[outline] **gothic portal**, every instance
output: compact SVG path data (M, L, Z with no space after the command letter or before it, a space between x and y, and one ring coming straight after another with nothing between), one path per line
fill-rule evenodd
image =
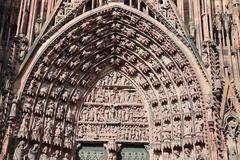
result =
M240 134L238 109L236 105L240 102L230 97L236 94L237 88L230 87L229 78L222 79L225 71L221 68L223 55L219 54L219 47L208 37L202 44L201 57L197 51L198 43L194 40L195 30L190 25L190 34L181 20L173 1L167 0L153 2L148 0L139 1L133 0L126 1L78 0L40 1L34 0L31 4L21 0L19 16L19 25L9 61L14 66L5 82L9 90L4 98L3 103L10 106L5 133L2 145L1 159L13 160L125 160L215 160L219 159L230 160L238 160L239 156ZM25 8L31 5L28 20L30 27L25 25L26 17ZM235 75L232 82L236 81Z

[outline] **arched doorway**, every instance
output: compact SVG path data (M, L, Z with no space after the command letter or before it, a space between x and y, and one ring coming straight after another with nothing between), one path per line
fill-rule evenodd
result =
M209 86L205 82L204 75L197 63L196 59L189 48L182 43L169 31L156 21L129 7L113 3L94 10L90 13L75 18L51 35L36 52L28 64L30 66L20 79L19 95L21 102L22 111L16 136L16 149L21 148L24 144L28 144L27 151L32 152L37 151L37 158L45 155L55 158L75 159L79 158L77 152L87 150L85 144L94 150L98 151L105 147L108 159L117 155L124 157L125 153L133 153L137 158L141 155L150 159L175 159L181 155L185 158L202 157L207 154L206 125L206 107L204 101L209 90Z

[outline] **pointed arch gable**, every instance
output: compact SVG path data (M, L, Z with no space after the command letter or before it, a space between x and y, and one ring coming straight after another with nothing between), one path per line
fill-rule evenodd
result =
M197 56L193 54L193 51L192 51L185 45L179 39L175 34L170 31L163 25L151 17L135 9L128 6L122 5L118 3L111 3L107 5L102 7L100 7L95 9L90 12L87 12L73 19L58 30L50 37L44 42L43 43L42 41L40 46L31 58L25 63L20 72L18 78L18 84L22 84L18 86L22 89L18 89L20 95L23 88L24 86L28 76L37 62L41 57L46 50L59 41L64 33L66 34L68 32L75 26L77 26L77 23L84 21L87 17L91 17L92 16L97 15L102 12L105 12L114 8L120 8L127 11L127 12L132 13L141 17L148 21L156 27L158 28L171 39L173 43L177 46L186 57L193 68L195 73L198 78L201 85L203 91L206 91L206 96L210 91L210 87L209 85L210 79L205 68L200 64L202 64Z
M194 152L196 146L207 148L207 144L206 135L208 128L203 124L207 122L206 117L206 110L205 103L211 88L208 79L191 50L179 40L176 36L160 23L145 14L127 6L116 3L111 3L76 17L59 29L41 45L25 66L18 78L19 89L17 89L20 101L19 110L21 110L20 119L20 124L16 129L18 133L17 138L26 140L28 143L39 142L44 145L50 145L55 149L63 148L64 153L73 152L78 142L77 138L79 131L78 123L79 121L78 117L83 114L81 108L89 92L98 80L109 71L113 71L121 73L130 79L143 96L143 103L146 107L148 112L148 123L149 129L144 133L148 133L148 139L143 142L139 139L137 142L143 144L153 144L155 147L150 150L150 160L153 152L167 152L172 153L171 148L175 150L185 147ZM53 122L54 126L52 130L53 134L53 141L46 140L41 129L37 135L35 127L39 124L44 129ZM73 141L69 142L69 137L65 136L61 141L59 138L59 131L64 136L69 129L72 129L70 137ZM67 116L69 110L75 111L74 120L70 121ZM90 141L100 140L96 137L89 140ZM122 143L130 141L123 138ZM174 143L168 143L174 139ZM113 87L108 84L107 88ZM27 128L23 133L23 128ZM27 127L24 126L27 121ZM40 122L45 121L41 125Z

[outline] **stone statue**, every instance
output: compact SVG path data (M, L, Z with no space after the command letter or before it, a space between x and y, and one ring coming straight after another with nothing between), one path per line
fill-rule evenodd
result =
M174 150L174 160L183 160L183 159L180 154L180 151L176 150Z
M61 136L62 132L62 125L59 121L56 127L54 138L53 142L54 142L55 145L60 146L61 146L62 138Z
M26 146L25 147L25 142L24 141L20 141L18 145L15 149L13 157L13 160L22 160L22 159L24 155L24 151Z
M64 147L69 148L71 148L72 144L72 136L73 128L71 124L67 124L66 129L65 127L65 132L64 136L65 138L64 143Z
M206 160L205 155L204 156L203 150L201 146L197 145L196 148L196 160Z
M53 130L52 132L53 123L51 119L50 118L46 120L46 127L44 129L43 142L50 144L51 142L52 136L53 132L52 134Z
M34 146L29 150L28 155L27 155L29 160L36 160L37 154L38 154L39 146L38 144L34 144Z
M26 114L25 115L20 126L19 132L18 133L18 137L21 138L28 138L28 130L29 122L30 118L28 113Z
M233 137L232 138L233 133L231 136L231 133L228 133L227 136L227 140L228 152L229 160L237 160L238 159L237 156L237 148L236 143Z
M40 155L39 160L49 160L49 158L47 154L48 150L49 149L45 146L42 150L42 154Z
M36 117L34 121L33 127L32 130L32 139L38 141L40 141L40 137L41 125L42 121L41 118Z
M23 105L23 111L26 112L30 112L33 102L31 98L29 96L28 98L27 96L26 101Z
M66 153L63 158L62 160L70 160L69 155L70 154Z
M49 160L59 160L59 154L60 154L59 150L56 150L51 156Z
M185 160L193 160L193 158L191 156L191 152L189 148L185 148L184 150L185 156Z

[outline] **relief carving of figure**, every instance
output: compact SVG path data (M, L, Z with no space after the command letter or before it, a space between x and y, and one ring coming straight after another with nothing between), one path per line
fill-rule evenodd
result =
M20 141L18 145L15 149L13 157L13 160L22 160L24 155L24 150L25 152L26 145L24 141Z
M197 145L196 148L196 160L206 160L205 153L203 152L203 148L201 146Z
M41 118L36 117L34 120L32 131L32 139L38 141L40 141L40 137L41 127L42 122Z
M174 150L174 160L183 160L183 158L181 156L180 151L176 150Z
M55 132L54 137L53 143L58 146L61 146L62 138L61 133L62 135L62 125L59 121L58 124L57 124Z
M67 100L69 96L69 91L67 90L65 90L62 95L62 99L63 101L67 101Z
M192 132L192 122L188 120L185 120L184 125L184 136L191 136Z
M70 157L68 153L66 153L63 158L62 160L70 160ZM96 160L96 159L95 158L95 160Z
M56 150L51 156L49 160L59 160L60 153L59 150Z
M46 115L52 117L53 115L53 113L55 108L55 104L52 100L47 107L46 111Z
M31 108L33 104L33 100L29 97L28 98L27 96L26 101L23 105L23 111L26 112L30 112Z
M56 116L58 119L62 119L64 114L64 107L61 103L58 107L57 111Z
M64 147L69 148L71 148L72 144L72 136L73 128L71 124L67 124L66 129L65 127L65 132L64 136L65 138L64 143Z
M185 148L184 150L185 156L185 160L193 160L193 157L191 155L191 150L189 148Z
M72 97L72 102L76 103L80 98L80 91L78 90L75 92L74 93Z
M26 114L25 115L20 126L19 132L18 133L18 137L21 138L28 138L28 130L29 122L30 118L28 113Z
M50 144L51 144L51 140L53 135L52 136L53 132L52 128L53 126L53 122L49 117L46 121L46 125L44 129L43 142Z
M39 99L35 107L35 113L38 114L42 114L42 113L44 106L45 100L43 99Z
M40 155L39 160L49 160L49 158L47 154L48 150L49 149L45 146L42 150L42 153Z
M31 148L30 149L27 156L28 156L28 160L36 160L39 148L39 145L37 144L33 144L35 145Z

